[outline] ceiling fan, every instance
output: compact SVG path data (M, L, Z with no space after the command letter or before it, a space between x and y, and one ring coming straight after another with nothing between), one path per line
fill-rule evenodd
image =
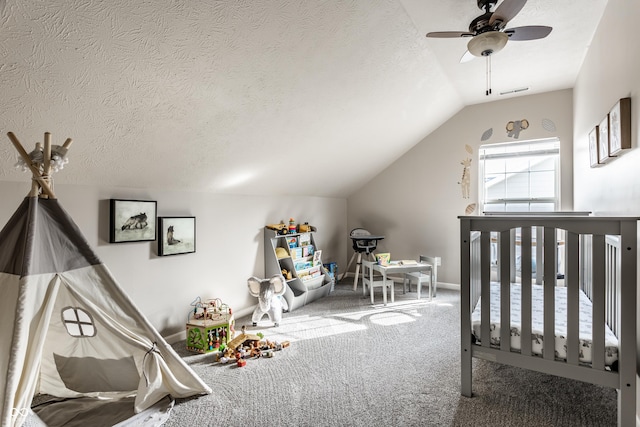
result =
M498 0L477 0L477 7L485 12L471 21L468 31L440 31L427 33L425 37L434 38L454 38L467 37L471 38L467 45L467 51L462 57L460 62L466 62L476 57L487 57L487 78L488 84L487 95L491 94L490 83L490 56L502 50L509 40L518 41L525 41L545 38L552 31L552 27L536 25L506 28L507 24L521 11L527 0L503 0L493 13L491 9L498 3Z

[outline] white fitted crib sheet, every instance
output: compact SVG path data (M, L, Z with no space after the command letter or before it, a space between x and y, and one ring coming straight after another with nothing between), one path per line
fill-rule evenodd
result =
M555 358L566 360L567 353L566 346L567 324L567 287L555 287ZM592 303L584 293L580 290L579 318L580 362L591 363L592 359ZM544 314L544 290L542 285L532 285L532 353L538 355L542 355L543 347ZM521 351L521 284L511 284L511 350ZM500 283L491 283L490 292L491 297L490 330L491 346L500 346ZM618 360L618 339L607 325L605 331L605 364L609 366ZM472 331L475 338L480 342L481 330L481 304L479 300L472 314Z

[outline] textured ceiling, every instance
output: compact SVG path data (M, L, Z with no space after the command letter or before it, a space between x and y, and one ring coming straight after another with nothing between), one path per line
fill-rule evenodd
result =
M464 40L433 40L423 37L427 31L467 29L469 21L480 13L474 0L313 0L181 1L81 0L60 2L0 0L0 86L3 104L0 114L0 131L13 131L29 151L47 130L57 145L69 137L74 138L69 165L54 177L56 182L145 188L182 189L242 194L348 196L466 105L498 99L498 95L484 97L484 62L477 60L463 65L457 62L465 50ZM592 0L588 9L578 0L531 0L512 23L516 25L543 24L555 27L547 40L509 44L493 61L494 94L503 89L530 86L529 93L571 87L606 0ZM7 137L0 145L0 179L16 181L29 179L13 167L17 156Z

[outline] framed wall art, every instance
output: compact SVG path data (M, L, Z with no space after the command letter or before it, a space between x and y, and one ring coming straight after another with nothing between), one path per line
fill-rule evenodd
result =
M156 223L157 201L152 201L132 200L110 199L110 226L109 239L110 243L136 242L143 241L152 241L156 240Z
M609 143L610 155L615 155L619 153L624 149L631 148L631 102L630 98L621 98L616 104L609 113Z
M605 117L600 123L598 127L599 132L598 133L598 163L602 164L606 162L610 159L609 144L609 118L608 113Z
M599 127L595 126L593 130L589 134L589 147L590 167L596 167L598 164L599 149L598 145L599 133Z
M159 224L160 236L158 240L158 255L163 256L192 253L195 253L196 234L195 217L158 217Z

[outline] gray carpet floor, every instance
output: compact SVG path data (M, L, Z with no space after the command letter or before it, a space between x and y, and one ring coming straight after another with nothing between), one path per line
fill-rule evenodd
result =
M616 426L616 390L482 361L474 361L473 398L460 396L459 292L440 288L432 303L426 298L417 301L415 292L402 294L401 284L396 284L396 302L383 307L380 289L372 306L368 298L362 298L361 287L355 293L347 278L344 284L338 284L330 295L284 315L280 327L273 327L266 316L253 328L249 317L236 320L237 330L244 324L249 332L262 332L266 339L291 342L290 347L276 353L274 358L249 359L246 367L217 363L213 354L200 355L186 352L184 340L173 347L213 390L211 395L177 400L166 426L393 426Z

